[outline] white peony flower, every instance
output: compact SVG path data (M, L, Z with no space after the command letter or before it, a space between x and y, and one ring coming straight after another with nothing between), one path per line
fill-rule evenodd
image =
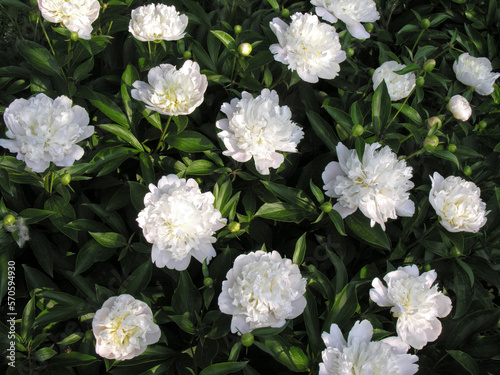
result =
M436 171L431 179L432 187L429 196L429 201L439 217L441 225L450 232L471 232L475 233L486 224L487 220L486 216L489 212L486 211L486 204L480 199L480 189L473 182L467 181L459 177L450 176L445 179Z
M460 95L454 95L450 100L448 104L448 108L452 113L455 118L463 121L467 121L470 117L472 113L472 109L467 99Z
M418 365L414 363L418 361L418 356L407 354L409 347L396 337L391 337L375 342L370 341L373 334L373 325L367 320L355 323L349 334L347 343L345 340L337 324L331 324L330 333L326 332L322 332L322 338L327 348L322 353L323 363L319 363L319 375L333 375L348 374L371 375L375 374L384 375L410 375L415 374L418 370Z
M214 197L211 192L201 193L197 182L192 179L180 179L175 175L171 174L161 178L157 186L149 184L150 193L147 193L144 199L145 207L138 215L137 222L142 229L144 236L148 242L153 244L152 251L152 261L159 267L165 267L181 271L187 269L192 256L202 263L206 259L208 263L216 254L215 250L211 244L217 241L213 234L225 225L226 219L221 218L221 212L213 207Z
M75 160L79 160L84 154L83 148L75 144L89 137L94 133L94 127L89 125L89 116L85 109L77 105L72 106L72 102L67 96L59 96L54 100L41 93L29 99L15 99L4 112L4 120L8 130L5 135L11 139L0 139L0 146L7 148L14 153L18 152L17 159L24 161L29 168L36 172L43 172L48 168L51 162L58 166L71 166Z
M93 319L92 324L93 333L96 340L96 353L106 359L124 360L131 359L141 354L146 350L147 346L155 343L159 340L161 333L159 326L154 323L152 311L147 304L127 294L124 294L117 297L111 297L105 301L101 309L97 310Z
M298 266L292 263L290 259L282 259L277 250L270 253L262 251L257 251L245 255L241 255L236 258L232 269L229 270L226 276L227 280L223 281L222 288L218 301L221 312L232 315L231 332L242 334L248 333L257 328L268 327L281 327L286 323L285 319L292 319L302 314L306 305L306 300L304 296L306 285L306 279L301 276Z
M450 298L438 291L438 285L432 286L437 276L434 269L419 276L419 271L416 265L403 267L399 267L396 271L390 272L384 277L387 287L383 285L380 279L375 278L372 283L373 287L370 291L370 298L380 306L385 307L392 306L391 311L394 316L398 318L396 330L402 341L417 349L422 349L429 342L435 341L440 335L442 328L438 319L447 316L450 312L452 307Z
M375 70L372 77L373 83L373 91L377 88L382 81L385 81L392 102L393 101L397 101L408 96L416 85L416 79L415 74L411 73L400 75L394 72L400 70L406 67L406 65L397 63L396 61L387 61Z
M339 162L330 162L321 176L325 184L323 188L327 196L338 198L338 202L333 207L344 218L353 213L359 208L366 217L370 218L372 227L378 222L385 231L385 222L390 218L395 219L399 216L411 217L415 210L414 204L409 198L408 191L415 185L409 180L412 176L412 168L407 166L404 160L397 160L397 155L387 146L380 149L381 145L377 143L370 145L366 144L362 162L359 160L356 150L348 150L340 141L336 148Z
M23 218L19 217L14 224L8 226L4 224L4 228L9 232L14 234L14 238L19 248L22 248L25 244L30 239L28 226L25 223Z
M38 0L38 6L44 19L50 22L57 23L62 23L69 31L78 33L79 38L91 40L92 24L98 17L100 9L100 3L96 0Z
M248 92L242 92L242 100L235 98L229 103L224 103L220 110L227 115L227 119L217 121L216 126L223 131L217 134L224 143L227 149L223 154L231 157L239 162L246 162L253 157L257 171L264 175L269 174L269 168L278 168L284 161L284 156L276 151L296 152L298 144L304 134L301 128L291 121L291 112L288 106L279 106L279 98L276 92L264 88L258 97L254 98Z
M370 37L370 34L366 31L361 22L373 22L378 20L381 17L376 8L376 3L372 0L311 0L311 4L315 6L315 11L320 17L329 22L336 23L338 18L345 23L348 30L352 36L358 39L365 39Z
M131 11L131 19L129 25L129 32L137 39L141 41L158 41L165 40L169 41L178 40L184 37L186 28L188 23L188 17L179 13L174 6L169 6L162 4L148 4L150 5L141 6Z
M493 73L491 63L488 58L484 57L476 58L466 53L464 53L459 56L459 60L454 62L453 69L458 80L464 84L475 89L476 92L481 95L490 95L494 90L493 86L497 78L500 77L500 73Z
M151 69L148 73L148 83L141 81L135 81L131 93L132 97L145 103L147 108L156 111L161 114L173 116L190 114L203 102L205 93L207 86L207 80L206 76L200 73L200 69L198 64L190 60L186 60L182 67L178 70L172 64L162 64Z
M338 35L333 26L319 21L316 15L296 13L291 16L292 21L290 26L278 18L274 18L270 25L271 29L278 38L279 44L272 44L269 49L274 55L275 60L289 66L292 71L296 70L301 79L307 82L313 83L318 82L318 78L327 79L332 79L337 76L340 70L340 63L346 59L346 54L341 49Z

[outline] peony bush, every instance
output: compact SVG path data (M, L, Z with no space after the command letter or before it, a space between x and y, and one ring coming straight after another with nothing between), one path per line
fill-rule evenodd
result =
M183 374L471 374L497 374L500 363L500 174L500 96L499 13L497 0L440 1L318 0L295 2L277 0L211 1L69 0L0 0L0 239L0 374Z

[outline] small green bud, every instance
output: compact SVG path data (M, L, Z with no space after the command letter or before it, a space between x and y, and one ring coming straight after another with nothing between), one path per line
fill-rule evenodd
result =
M419 77L418 79L417 77L416 84L418 87L422 87L425 83L425 81L424 77Z
M423 66L424 71L429 72L430 72L434 69L436 65L436 61L434 59L430 59L426 61Z
M190 59L192 55L190 51L186 50L185 52L184 50L183 57L185 59Z
M429 151L435 150L439 143L439 138L435 135L429 135L431 136L427 136L424 141L424 148Z
M373 23L367 22L369 23L365 23L364 26L365 30L369 33L371 33L373 31L374 27Z
M375 69L371 68L369 71L370 76L374 76L373 75L375 71Z
M347 48L345 52L346 52L346 56L348 57L352 57L353 56L355 52L354 49L350 48Z
M442 125L442 120L438 117L436 116L434 116L426 120L426 123L427 127L429 130L437 124L437 129L441 129Z
M321 211L327 213L331 211L332 211L332 204L330 202L327 202L323 203L320 207Z
M228 223L228 228L232 233L236 232L240 230L240 223L235 221Z
M238 25L234 26L234 31L235 35L239 35L242 31L243 30L241 25Z
M430 26L430 20L426 18L422 19L422 20L420 25L422 29L428 29Z
M432 270L432 266L429 264L425 264L423 268L425 272L428 272Z
M244 56L248 56L251 54L252 50L252 45L248 43L243 43L238 46L238 51L240 55Z
M290 11L288 9L284 8L285 9L282 9L280 14L282 18L286 18L290 16Z
M252 333L246 333L242 335L241 340L242 345L246 347L253 345L254 341L254 337Z
M449 254L450 256L455 257L460 257L462 254L459 249L455 246L454 246L450 249Z
M203 280L205 281L203 281L205 286L208 287L212 286L213 284L213 279L209 277L208 277Z
M75 42L78 41L79 37L77 32L73 31L70 34L70 39Z
M487 125L486 121L483 120L479 122L478 125L481 129L485 129L487 126Z
M352 134L354 137L358 137L362 135L364 132L364 128L361 124L357 124L352 127Z
M6 226L10 226L14 224L15 224L16 220L15 216L11 214L7 214L3 219L3 224Z
M107 3L103 3L102 7L104 10L108 8L108 4Z
M447 148L448 151L452 153L455 153L457 149L457 146L454 144L449 144Z
M72 178L70 174L68 173L64 174L61 178L61 183L64 185L69 185L71 181Z
M470 176L472 173L472 168L468 165L466 165L465 167L464 165L463 172L466 176Z

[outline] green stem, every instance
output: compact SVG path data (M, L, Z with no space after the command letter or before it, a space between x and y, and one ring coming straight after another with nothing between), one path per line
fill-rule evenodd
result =
M426 150L427 149L423 148L421 149L406 157L405 156L405 160L408 160L415 156L417 156L425 152Z
M423 34L425 30L423 28L420 33L411 50L411 54L413 57L413 52L419 41Z
M414 93L416 89L416 84L415 86L409 94L405 99L402 106L399 109L389 123L385 129L386 132L390 126L394 121L397 117L401 111L405 106L410 96Z
M52 46L52 44L45 29L43 25L43 19L40 23L41 26L44 34L48 42L48 44L53 55L55 56L55 52Z
M152 56L150 41L147 42L148 44L149 58L151 62Z
M172 118L172 116L169 116L169 117L166 124L161 136L158 144L155 150L155 152L158 152L162 144L163 144L166 133Z

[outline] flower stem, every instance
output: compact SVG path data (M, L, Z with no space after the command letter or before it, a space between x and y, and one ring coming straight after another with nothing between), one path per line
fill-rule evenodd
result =
M401 111L405 106L410 96L414 93L416 89L416 84L415 86L409 94L405 99L402 106L399 109L389 123L385 129L386 132L390 126L394 121L397 117Z
M420 33L411 50L411 54L413 57L413 52L419 41L423 34L425 30L426 29L422 29Z
M155 152L157 152L159 151L162 144L163 144L166 133L172 118L170 115L165 126L165 128L164 128L158 144L155 150Z
M48 42L48 44L53 55L55 56L55 52L52 46L52 44L45 29L43 24L43 20L41 20L40 23L41 26L44 34Z

